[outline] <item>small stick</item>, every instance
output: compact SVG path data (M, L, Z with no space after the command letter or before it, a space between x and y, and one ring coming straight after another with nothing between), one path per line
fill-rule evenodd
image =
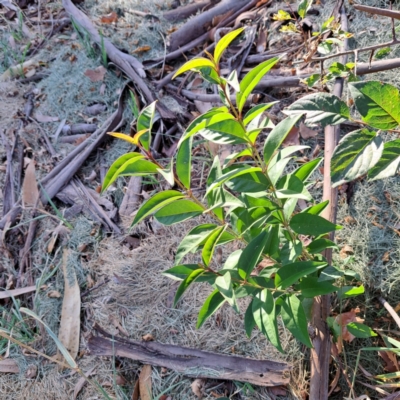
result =
M377 15L385 16L394 19L400 20L400 11L396 11L391 9L390 10L373 7L356 4L352 6L357 10Z
M379 299L380 303L383 305L393 318L399 328L400 326L400 318L398 314L396 312L391 306L384 298L380 296Z

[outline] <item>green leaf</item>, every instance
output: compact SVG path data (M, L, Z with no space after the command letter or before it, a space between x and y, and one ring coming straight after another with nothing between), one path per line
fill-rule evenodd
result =
M238 167L225 173L216 179L209 187L206 194L210 193L213 189L220 186L226 182L236 177L253 172L262 172L261 168L257 167L252 167L245 165Z
M212 190L207 197L207 200L210 208L204 212L207 212L217 207L245 207L245 204L238 198L233 195L222 187L219 187Z
M208 236L217 226L216 224L202 224L192 229L183 239L178 247L175 258L175 264L180 263L184 256L190 252L196 251L201 244Z
M304 164L299 168L295 171L294 175L298 178L304 183L309 177L317 168L321 162L323 158L317 158Z
M124 155L120 157L112 164L107 172L102 185L102 194L118 177L118 170L124 165L128 163L133 163L145 157L142 154L134 152L124 154Z
M240 114L242 110L248 97L252 91L266 73L279 61L280 57L275 57L260 64L248 72L240 83L240 92L237 93L237 106Z
M215 281L215 285L222 295L235 310L235 311L239 312L236 302L235 294L233 289L231 276L230 272L225 272L222 276L218 276L218 277Z
M226 228L226 226L220 226L222 227L217 227L215 230L210 233L204 245L202 252L202 259L204 264L208 267L209 264L214 252L216 245L222 234Z
M174 75L172 79L175 79L175 77L187 71L197 69L201 67L210 67L211 69L215 69L215 65L211 60L204 58L197 58L190 60L187 62L181 67L178 70Z
M246 310L244 318L244 324L247 337L250 338L253 330L256 325L256 321L254 320L253 311L253 299Z
M277 190L276 191L276 196L280 199L292 198L308 200L313 200L310 194L304 186L300 179L298 179L294 174L290 174L281 178L276 185Z
M377 164L368 171L368 179L373 180L387 178L395 175L399 168L400 160L400 139L387 142L384 145L382 154L380 159Z
M174 300L174 308L185 291L187 290L191 283L193 283L196 279L198 277L206 271L202 268L198 268L200 269L195 270L183 280L177 290Z
M326 266L328 264L325 262L309 261L299 261L294 263L288 264L282 267L278 271L275 276L275 286L284 289L288 287L300 279Z
M172 203L165 206L159 210L155 213L155 217L161 224L166 225L171 225L176 223L181 222L199 215L204 211L203 207L189 200L184 199Z
M203 79L207 81L212 84L220 85L221 81L221 80L217 71L212 67L200 67L193 70L199 72Z
M227 156L224 161L224 168L225 168L231 165L236 159L244 157L251 157L251 150L247 148L243 150L242 151L233 153Z
M276 309L274 299L271 292L266 289L264 289L253 298L252 305L253 316L257 325L260 330L268 339L279 351L283 352L280 342L277 321Z
M334 286L330 281L319 281L317 277L304 277L301 281L297 288L297 289L301 291L301 295L307 298L312 298L316 296L332 293L338 290L338 287Z
M364 287L365 286L362 285L358 286L344 286L339 288L337 294L339 299L344 299L357 296L363 294L364 292Z
M298 151L303 150L307 148L309 148L309 146L299 145L295 145L297 146L289 146L283 149L276 153L270 161L268 167L269 170L275 164L283 159L285 159Z
M192 155L191 148L192 150L193 136L183 142L179 148L177 153L176 160L176 173L179 179L182 183L186 189L190 189L191 177L191 165Z
M298 13L301 18L304 19L313 2L313 0L302 0L298 6Z
M172 157L169 164L165 169L158 168L158 171L164 178L168 183L170 186L174 186L175 184L175 177L173 167L173 163L174 159Z
M196 118L188 127L180 139L178 143L178 149L182 143L190 137L197 133L201 130L220 122L228 120L233 120L234 116L229 113L227 107L222 107L218 108L214 108Z
M347 134L339 143L332 156L331 165L331 176L333 188L345 182L351 181L367 173L373 166L377 164L383 151L383 142L380 136L377 135L376 132L372 132L367 129L361 129Z
M244 31L244 28L240 28L235 30L228 33L219 40L215 47L214 54L214 59L216 64L218 64L222 55L225 50L230 44L238 35Z
M355 103L356 108L361 115L364 122L377 129L387 130L396 128L400 123L400 97L399 90L394 86L377 81L368 81L364 82L350 83L348 86Z
M286 265L295 262L298 257L302 254L303 247L301 242L297 240L294 244L292 241L287 241L282 247L279 254L282 265Z
M196 328L199 329L209 317L215 313L225 302L226 300L221 294L217 288L208 296L204 303L199 312Z
M142 205L136 214L131 226L133 227L145 218L151 214L155 212L164 206L177 200L181 199L185 197L182 193L172 190L166 190L168 191L161 192L156 194L152 197L146 201Z
M269 134L265 142L264 147L264 161L267 165L274 154L276 150L277 150L293 127L301 117L303 115L301 114L295 116L286 118L279 123Z
M315 94L308 95L296 101L289 107L284 110L284 113L290 116L301 114L301 115L306 114L306 121L308 125L313 125L320 123L323 127L329 125L336 125L344 122L350 119L350 113L346 103L342 101L336 96L326 93L313 93Z
M319 238L321 239L317 239L310 243L307 247L308 252L312 254L320 253L325 250L325 249L330 248L338 249L338 246L333 242L329 240L324 238Z
M302 213L306 213L316 215L320 215L324 209L328 206L329 202L329 200L325 200L325 201L307 208L302 211Z
M267 179L263 173L259 171L251 172L235 178L229 179L231 180L225 182L226 187L233 191L241 193L258 193L264 191L268 189L270 185Z
M317 215L306 213L300 213L293 216L290 222L290 226L293 231L299 234L314 236L319 236L333 231L342 229L342 226L334 224L324 218Z
M243 279L247 279L251 273L258 263L260 259L268 240L268 236L269 236L267 231L262 231L256 238L251 241L243 251L239 259L237 267L239 274Z
M312 344L308 332L308 327L306 315L302 305L299 299L294 295L290 295L285 298L281 305L281 314L284 324L287 328L293 335L295 338L308 347L312 349Z
M241 144L248 143L249 140L247 139L245 130L239 122L233 119L229 118L222 121L215 122L214 119L220 119L220 115L211 118L209 123L202 129L196 132L206 139L215 143L222 144Z
M200 268L198 264L184 264L182 265L178 265L171 268L167 270L162 272L162 274L169 277L173 279L182 280L184 279L194 271Z
M371 328L364 324L356 322L351 322L345 326L347 327L347 328L349 332L353 335L358 338L367 338L377 336L377 335Z
M280 101L276 101L274 102L263 104L259 104L251 108L250 109L245 115L243 119L243 122L245 126L246 126L258 116L271 107L275 104L276 104Z
M279 233L279 225L270 225L267 230L267 241L262 252L266 255L272 256L276 254L279 249L280 242Z
M137 130L140 131L148 129L148 132L140 136L140 140L144 148L149 151L150 150L151 136L151 131L153 123L156 107L156 101L147 106L141 111L137 121Z

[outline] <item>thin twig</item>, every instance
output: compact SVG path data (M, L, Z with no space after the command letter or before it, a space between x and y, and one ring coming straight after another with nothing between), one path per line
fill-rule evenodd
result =
M382 297L379 297L379 300L382 305L383 305L393 318L399 328L400 326L400 318L399 316L389 303Z

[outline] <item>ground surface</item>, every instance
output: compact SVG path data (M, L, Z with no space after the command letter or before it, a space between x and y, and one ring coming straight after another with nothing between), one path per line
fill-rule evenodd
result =
M306 390L307 351L281 328L284 355L277 352L257 330L250 340L246 338L242 321L245 303L239 316L225 306L199 330L194 329L198 311L210 290L203 284L193 287L175 309L171 305L177 285L160 273L173 265L173 255L180 240L192 225L184 224L166 229L153 222L143 223L133 232L128 229L132 216L122 217L118 222L124 234L110 235L98 218L84 206L76 215L68 205L56 199L53 207L47 205L39 220L30 249L29 263L24 274L20 273L20 256L33 217L26 209L15 229L0 231L0 287L10 289L37 284L37 288L33 293L0 303L0 327L33 348L50 355L56 354L57 346L40 324L25 320L18 311L20 306L34 310L53 332L58 334L64 285L61 250L68 242L69 252L68 262L75 272L82 293L90 289L82 298L79 366L97 380L111 398L130 399L142 365L126 359L99 358L87 355L87 341L96 323L113 334L140 341L148 333L157 341L252 358L287 361L294 365L292 384L287 390L275 392L262 388L243 387L240 383L205 382L204 398L213 399L226 394L233 399L250 399L299 398ZM35 63L24 71L25 78L0 81L0 130L5 131L0 147L0 188L3 195L6 191L7 152L5 143L24 149L21 159L14 158L16 201L21 195L18 172L34 158L36 178L40 179L76 147L82 137L67 144L54 138L60 122L102 124L115 109L125 77L110 66L102 79L94 81L84 73L102 66L102 53L68 24L64 29L49 37L33 57ZM368 289L366 296L355 303L333 304L335 313L360 306L361 316L376 327L390 328L394 326L377 304L375 296L380 290L394 307L399 303L400 265L399 229L400 223L400 182L397 177L378 183L356 182L349 204L343 187L337 221L345 227L338 236L338 245L347 250L335 256L338 265L343 265L345 259ZM81 5L90 17L112 42L143 59L152 59L164 55L167 31L180 26L163 20L162 12L171 8L170 2L147 1L143 2L96 2L88 0ZM80 377L65 370L60 372L50 363L27 350L3 340L0 345L1 355L15 360L19 373L0 373L0 395L2 399L72 399ZM0 74L13 65L24 62L27 46L50 33L48 24L39 29L36 16L26 20L30 8L25 8L22 18L2 18L0 36ZM88 158L77 174L86 187L95 190L99 187L105 169L129 148L119 141L108 141ZM164 368L152 368L152 386L154 398L163 392L175 399L197 399L191 387L193 380ZM351 27L357 47L388 40L391 22L383 18L368 18L350 9ZM110 217L121 204L128 181L120 179L105 198L111 202L101 204ZM359 348L373 343L355 340L345 349L349 369L354 369ZM199 181L205 177L212 158L207 148L201 147L198 155ZM375 353L361 358L361 365L372 373L384 371L382 362ZM303 93L303 89L280 89L270 89L269 94L294 100ZM64 18L61 2L47 2L45 17ZM184 107L166 93L160 93L160 98L174 113L185 113ZM25 121L23 115L28 93L33 93L34 121ZM86 384L77 395L79 399L101 398L95 388ZM367 77L397 83L399 69ZM320 5L321 15L317 22L329 15L334 3L327 0ZM306 143L312 148L307 155L323 144L321 132ZM43 139L44 135L49 136L58 156L51 157ZM111 12L124 13L117 24L103 21ZM94 104L104 106L103 111L94 117L84 110ZM332 398L344 398L346 383L341 382ZM143 187L142 200L158 186L148 182ZM120 129L128 133L131 110L127 106L124 114L128 123ZM134 10L161 18L154 30L154 20L134 12ZM37 83L20 81L39 74L46 74ZM56 209L63 212L68 208L71 214L64 214L68 226L59 218ZM370 0L363 3L383 7L387 3ZM389 57L397 57L399 50L394 48ZM231 249L226 249L220 260L225 259ZM376 399L374 390L368 389L370 397ZM317 196L322 185L316 184L315 189ZM139 50L145 46L151 47L145 52ZM360 386L357 394L362 394L364 389Z

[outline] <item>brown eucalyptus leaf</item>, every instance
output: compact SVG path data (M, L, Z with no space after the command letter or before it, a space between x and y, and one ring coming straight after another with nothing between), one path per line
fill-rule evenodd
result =
M60 327L59 332L59 339L66 348L74 360L77 357L79 349L80 325L80 315L81 303L80 290L73 265L73 264L69 262L69 250L64 248L63 255L64 292L64 296L62 306ZM63 360L62 354L58 352L58 359Z
M19 373L20 371L19 367L15 360L11 359L2 359L4 360L0 360L0 373Z
M23 184L22 189L22 202L23 208L31 207L35 207L39 198L39 192L35 172L35 164L32 159L25 171L25 175Z
M91 69L87 69L84 73L84 75L88 77L92 82L96 82L103 81L107 70L104 66L99 66L93 70Z
M139 378L139 388L140 396L141 400L152 400L152 380L151 382L152 374L152 369L151 365L144 365L140 373Z

